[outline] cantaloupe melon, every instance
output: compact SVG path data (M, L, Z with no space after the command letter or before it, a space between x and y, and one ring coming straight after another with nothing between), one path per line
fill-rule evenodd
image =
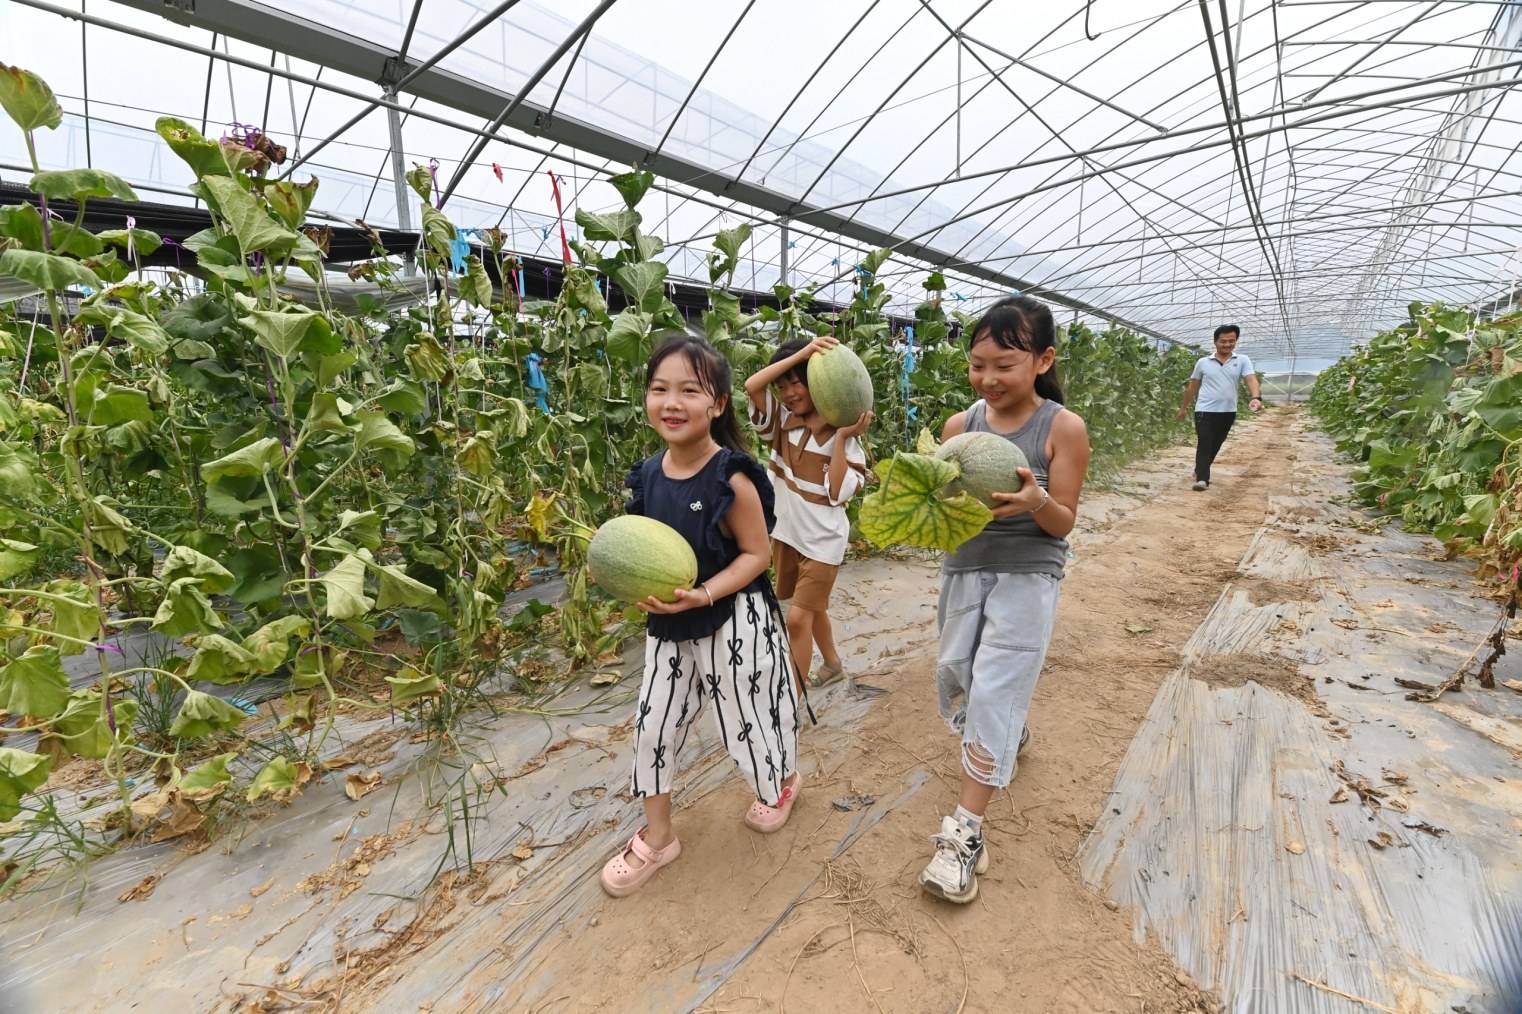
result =
M859 357L846 345L838 345L830 349L811 356L807 362L807 379L810 395L816 408L827 423L834 427L844 427L856 423L862 414L873 409L873 385L866 367Z
M936 450L934 456L939 460L955 462L961 471L961 475L944 489L943 496L950 497L965 492L990 507L1000 506L991 494L1017 492L1023 484L1015 469L1030 467L1027 458L1017 446L1003 437L987 431L972 431L953 436Z
M610 519L598 528L587 549L588 568L596 584L619 601L636 603L652 596L667 602L676 601L675 588L690 589L697 580L698 564L692 548L677 530L654 519L636 515L623 515Z

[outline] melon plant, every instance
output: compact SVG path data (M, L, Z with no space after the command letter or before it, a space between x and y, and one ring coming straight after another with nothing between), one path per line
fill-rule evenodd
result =
M872 409L874 392L871 378L865 365L855 352L844 345L838 345L830 349L816 354L808 359L807 374L809 391L816 408L824 419L833 427L844 427L856 423L862 414Z
M986 431L975 431L954 435L934 452L935 459L958 465L959 475L946 487L945 495L952 496L964 492L991 508L998 505L992 494L1017 492L1024 484L1016 469L1030 467L1027 458L1017 446L1003 437Z
M698 564L692 548L676 530L657 520L637 515L623 515L612 518L599 527L587 547L587 567L597 584L616 599L628 603L638 603L652 596L667 602L676 601L675 589L691 589L697 580Z

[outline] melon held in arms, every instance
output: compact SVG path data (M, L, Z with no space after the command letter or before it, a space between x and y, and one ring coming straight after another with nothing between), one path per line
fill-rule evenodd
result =
M856 353L844 345L838 345L814 355L807 361L807 380L810 395L817 409L828 424L838 428L855 424L863 414L873 409L873 386L868 370Z
M587 549L587 566L596 584L618 600L633 604L653 596L664 602L676 601L675 589L691 589L697 580L698 564L692 548L676 530L656 520L638 515L622 515L609 520L598 528Z
M947 486L944 495L948 497L965 492L991 508L999 506L992 494L1018 492L1024 481L1015 470L1029 467L1029 462L1023 452L1009 440L988 431L972 431L954 435L936 450L934 455L938 460L954 462L960 470L958 477Z

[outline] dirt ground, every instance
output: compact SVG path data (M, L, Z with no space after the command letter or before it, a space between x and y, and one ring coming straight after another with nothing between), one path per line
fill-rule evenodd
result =
M674 983L715 982L700 1011L1192 1011L1214 1007L1153 943L1136 944L1129 920L1082 884L1072 858L1103 805L1123 753L1161 683L1264 519L1266 497L1282 488L1294 467L1287 411L1233 434L1210 492L1188 490L1190 448L1165 451L1131 480L1130 497L1098 494L1074 543L1076 559L1063 586L1057 630L1033 709L1031 741L1010 791L996 794L988 818L991 866L975 903L958 907L923 896L915 882L941 817L955 805L957 742L937 716L934 692L933 568L905 564L891 585L846 586L842 611L847 638L853 613L888 608L908 612L896 663L863 680L888 692L869 710L845 747L822 754L803 733L805 787L789 826L771 838L753 835L739 823L749 799L738 779L678 807L677 824L684 855L634 898L605 901L588 925L565 929L540 963L500 1000L535 1011L662 1009L661 996ZM880 820L851 836L867 799L896 801ZM717 967L710 955L732 955L748 939L755 947L737 968Z

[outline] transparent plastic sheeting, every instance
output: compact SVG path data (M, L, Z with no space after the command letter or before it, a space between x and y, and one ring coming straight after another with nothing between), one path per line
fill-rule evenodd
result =
M1369 535L1335 523L1347 512L1327 505L1341 489L1327 487L1271 500L1273 521L1254 542L1225 592L1187 646L1181 667L1166 680L1124 760L1109 803L1079 856L1085 879L1134 914L1137 937L1152 933L1203 986L1219 991L1227 1010L1343 1014L1372 1010L1513 1014L1522 1009L1522 794L1522 697L1506 689L1453 691L1433 703L1408 702L1395 677L1439 685L1492 629L1498 609L1479 597L1462 564L1442 562L1435 542L1390 531ZM1215 686L1227 661L1261 655L1313 682L1311 706L1255 683ZM1522 657L1505 656L1497 679L1522 675ZM1367 807L1349 778L1385 794ZM1333 447L1317 436L1311 454L1332 455Z
M1310 368L1402 318L1408 302L1440 300L1491 312L1513 305L1522 286L1522 99L1516 87L1522 6L1454 0L1250 0L1244 3L1090 0L1035 4L1004 0L790 0L493 2L489 0L92 0L14 0L0 7L0 33L61 95L66 126L38 138L46 167L90 165L156 188L151 199L188 201L189 175L152 132L158 114L176 115L214 135L240 124L262 127L323 181L317 211L386 225L401 221L411 196L393 180L392 126L400 136L404 165L437 160L441 181L456 182L447 210L459 227L501 227L518 253L555 252L554 172L568 209L608 210L619 199L600 179L638 160L665 170L646 207L648 232L665 238L673 275L705 279L704 258L718 228L753 222L736 284L765 291L775 281L822 285L825 299L849 298L854 264L883 240L914 250L879 271L900 313L916 305L931 267L945 271L948 301L971 313L1018 287L1082 311L1092 324L1115 319L1175 341L1200 342L1224 319L1241 322L1256 360ZM406 66L429 71L396 93L396 120L377 104L385 61L405 49ZM19 173L28 159L18 132L0 129L0 165ZM514 115L483 144L478 134L521 96ZM132 67L132 90L113 87L121 67Z

